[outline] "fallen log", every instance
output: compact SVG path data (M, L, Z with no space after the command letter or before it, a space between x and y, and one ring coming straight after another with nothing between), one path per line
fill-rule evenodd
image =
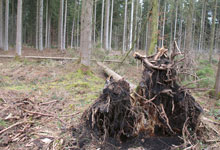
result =
M101 62L97 62L97 63L103 70L108 76L112 76L115 81L119 81L120 80L124 78L112 70L102 63ZM135 89L136 87L137 86L133 84L128 81L127 81L129 84L131 89Z
M72 61L76 60L79 60L79 58L64 57L53 57L39 56L19 56L20 58L35 59L44 59L59 60L74 60ZM0 58L14 58L17 56L11 55L0 55ZM103 60L103 62L110 62L117 63L121 63L121 61L117 60ZM95 59L89 59L92 61L98 61Z

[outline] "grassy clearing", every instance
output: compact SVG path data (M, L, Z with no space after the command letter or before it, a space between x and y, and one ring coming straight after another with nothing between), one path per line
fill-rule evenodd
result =
M104 80L96 75L95 71L91 70L83 71L77 63L69 64L62 64L61 62L48 60L38 61L22 60L15 58L14 60L8 63L3 69L5 69L5 73L1 73L0 80L0 85L1 89L28 93L32 95L39 95L42 99L39 100L42 101L45 99L50 100L57 100L61 101L66 100L73 101L69 102L69 106L67 106L66 110L70 110L86 106L98 97L104 85Z

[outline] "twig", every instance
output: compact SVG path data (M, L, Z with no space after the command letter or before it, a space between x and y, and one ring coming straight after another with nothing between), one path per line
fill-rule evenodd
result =
M39 105L46 105L52 103L58 102L58 100L52 100L54 101L44 102L46 103L42 103Z
M38 115L52 117L57 117L55 115L42 113L40 112L35 112L24 109L22 109L23 111L33 114L37 114Z
M32 114L37 114L43 116L53 117L58 120L66 126L66 123L63 121L58 117L52 114L46 114L39 112L34 112L23 109L22 110Z
M22 122L18 122L12 125L7 128L4 129L0 131L0 135L1 134L10 129L16 126L27 123L33 123L35 122L28 121L24 121Z

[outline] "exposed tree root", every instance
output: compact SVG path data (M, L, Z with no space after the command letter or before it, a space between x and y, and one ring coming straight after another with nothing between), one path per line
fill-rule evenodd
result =
M160 49L159 52L152 57L148 58L136 53L133 56L144 63L145 68L143 72L142 80L139 84L135 91L130 91L129 83L122 79L118 81L112 80L106 87L101 95L89 109L84 112L82 118L85 122L84 127L91 131L92 135L104 142L112 141L113 140L119 143L123 143L130 139L141 136L148 137L163 136L165 137L182 136L186 147L189 138L196 132L200 121L199 117L202 111L202 109L192 96L190 95L188 91L183 88L176 83L176 78L175 61L166 55L167 49ZM174 57L174 54L170 55Z

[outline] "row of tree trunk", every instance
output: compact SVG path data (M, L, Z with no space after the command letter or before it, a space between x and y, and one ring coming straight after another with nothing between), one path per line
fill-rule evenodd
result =
M9 22L9 0L6 0L5 3L5 19L3 20L4 16L3 18L3 0L0 0L0 48L6 50L4 51L8 51L9 47L8 40L9 42L8 37L9 27L8 29ZM17 0L17 15L16 38L16 51L18 55L21 55L22 37L22 0ZM3 21L6 24L4 25L3 26Z

